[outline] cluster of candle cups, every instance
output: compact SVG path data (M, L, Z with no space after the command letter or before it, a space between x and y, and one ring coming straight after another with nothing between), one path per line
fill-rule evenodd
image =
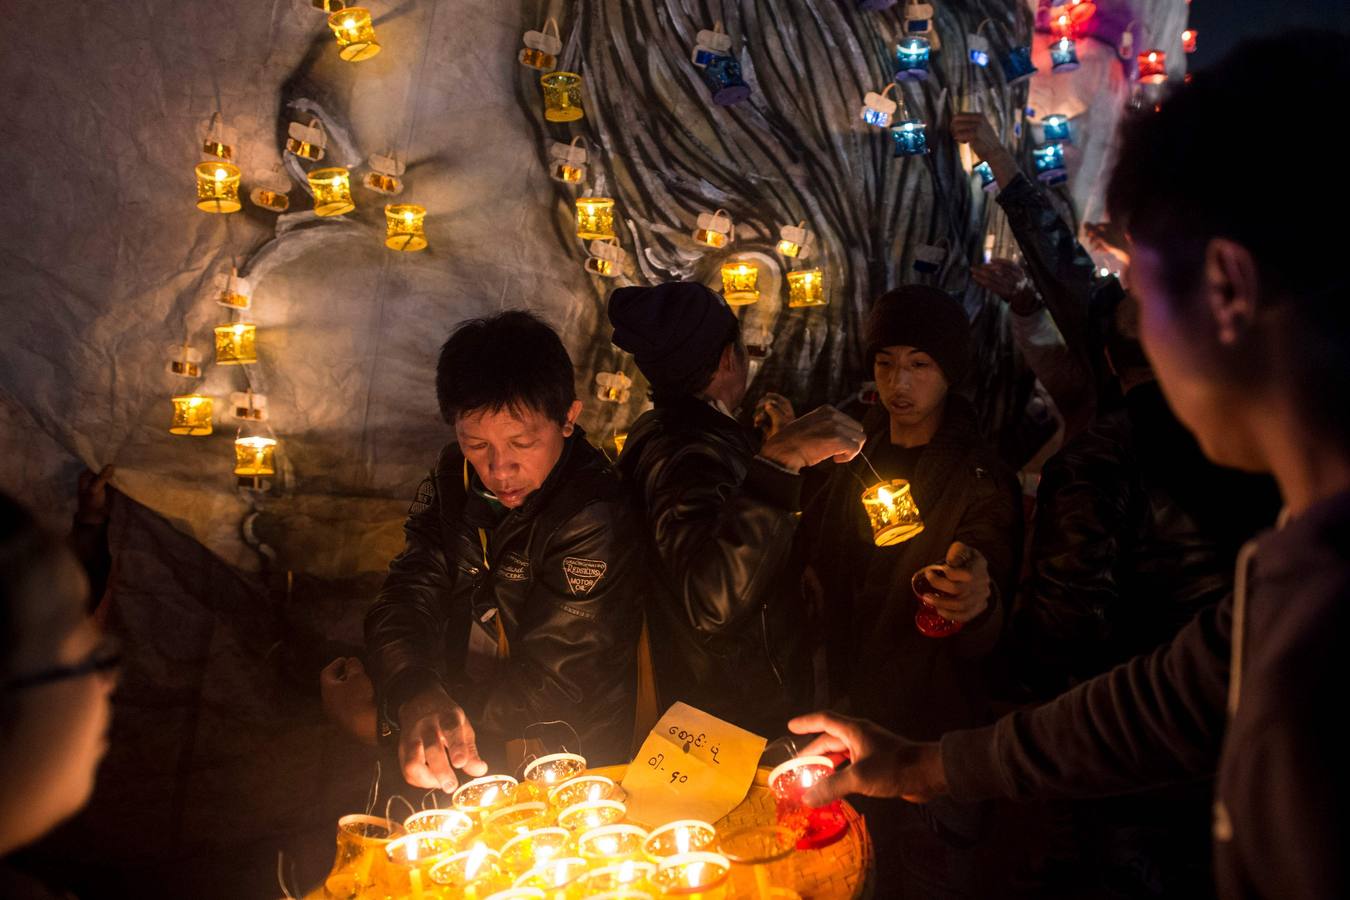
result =
M626 821L625 791L604 775L587 773L585 758L563 752L539 758L525 768L522 782L508 775L489 775L465 783L451 795L451 807L417 811L401 823L366 815L348 815L339 820L336 859L324 885L324 897L345 900L404 898L411 900L547 900L679 898L683 900L793 900L792 852L809 837L810 816L803 818L799 810L778 793L780 824L742 828L722 835L709 823L693 820L673 821L650 832ZM784 787L811 782L812 774L782 778L775 774ZM815 773L814 762L802 772Z

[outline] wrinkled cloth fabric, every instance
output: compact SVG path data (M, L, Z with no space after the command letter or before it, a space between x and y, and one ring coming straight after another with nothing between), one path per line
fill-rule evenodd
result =
M757 457L754 433L697 397L657 401L631 430L618 465L644 517L654 578L647 608L659 694L665 704L680 700L770 738L784 732L786 720L805 706L808 675L802 651L799 569L791 557L802 478Z
M1343 851L1342 811L1350 795L1345 759L1350 744L1339 716L1348 687L1339 662L1350 604L1350 491L1313 504L1281 528L1264 533L1245 547L1237 562L1234 593L1198 614L1170 644L1101 675L1044 706L1008 715L989 727L952 732L941 739L941 753L952 795L957 799L1106 796L1218 773L1214 813L1215 873L1219 896L1226 900L1326 898L1350 895L1350 860Z
M441 684L467 711L482 751L489 755L510 740L526 737L531 726L562 720L575 730L583 754L593 763L626 761L632 735L636 682L636 656L643 590L639 556L629 545L637 525L614 469L577 428L567 440L562 455L543 485L517 509L501 511L478 491L465 488L465 459L455 444L444 448L434 471L419 486L405 526L406 548L390 565L388 577L365 621L367 656L386 737L397 728L397 712L402 703L431 686ZM499 622L509 649L508 658L496 658ZM478 529L487 535L486 552Z

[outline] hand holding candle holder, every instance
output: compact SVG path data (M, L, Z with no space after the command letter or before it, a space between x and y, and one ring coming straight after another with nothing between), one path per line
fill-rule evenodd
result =
M985 565L977 550L955 542L948 552L946 559L925 567L914 574L911 581L911 586L919 602L919 609L915 616L915 624L920 633L928 637L939 638L949 636L960 631L965 623L944 617L927 598L952 598L958 596L934 587L931 576L935 574L949 580L953 570L962 571L976 570L976 577L988 578L984 569Z
M803 799L807 791L821 780L833 774L836 764L826 756L804 756L788 760L773 770L768 779L769 785L775 796L778 823L799 835L796 846L800 850L818 849L829 845L844 835L848 826L840 800L822 807L812 808Z

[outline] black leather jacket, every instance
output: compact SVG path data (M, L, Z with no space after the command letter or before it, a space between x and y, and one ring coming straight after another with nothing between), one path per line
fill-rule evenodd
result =
M663 704L679 700L772 738L783 731L786 718L797 710L806 677L800 656L801 596L791 559L802 478L756 458L756 441L749 429L693 396L659 403L637 420L618 463L645 517L657 578L647 606L658 686Z
M1271 479L1226 469L1207 462L1194 439L1171 413L1157 383L1136 386L1125 396L1125 408L1100 416L1091 427L1067 443L1042 469L1028 577L1016 618L1021 676L1042 695L1050 696L1170 640L1200 610L1219 601L1232 587L1233 565L1242 542L1274 521L1279 501Z
M385 730L397 727L397 710L402 703L430 685L442 683L469 714L482 753L491 761L507 740L541 734L524 730L535 724L563 720L577 731L581 751L593 764L626 760L632 737L636 675L635 658L640 619L638 576L641 553L626 545L638 530L612 466L576 429L544 484L516 510L498 511L476 490L465 490L465 462L456 444L445 447L433 473L420 484L405 526L406 549L392 561L385 584L365 621L367 651ZM495 660L498 617L509 645L509 660ZM488 534L487 566L478 528Z

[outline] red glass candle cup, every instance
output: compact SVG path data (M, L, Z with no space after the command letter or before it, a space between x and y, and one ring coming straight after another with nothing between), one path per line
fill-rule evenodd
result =
M797 849L817 849L829 845L844 835L848 825L840 800L818 809L807 806L803 799L806 792L820 780L834 773L835 765L829 758L822 756L807 756L791 759L775 768L769 776L769 785L775 796L777 821L798 835Z
M925 567L914 574L911 584L920 607L914 618L916 627L922 635L932 638L942 638L959 632L964 624L942 616L935 607L924 599L925 595L948 596L943 592L933 587L926 574L929 567Z

